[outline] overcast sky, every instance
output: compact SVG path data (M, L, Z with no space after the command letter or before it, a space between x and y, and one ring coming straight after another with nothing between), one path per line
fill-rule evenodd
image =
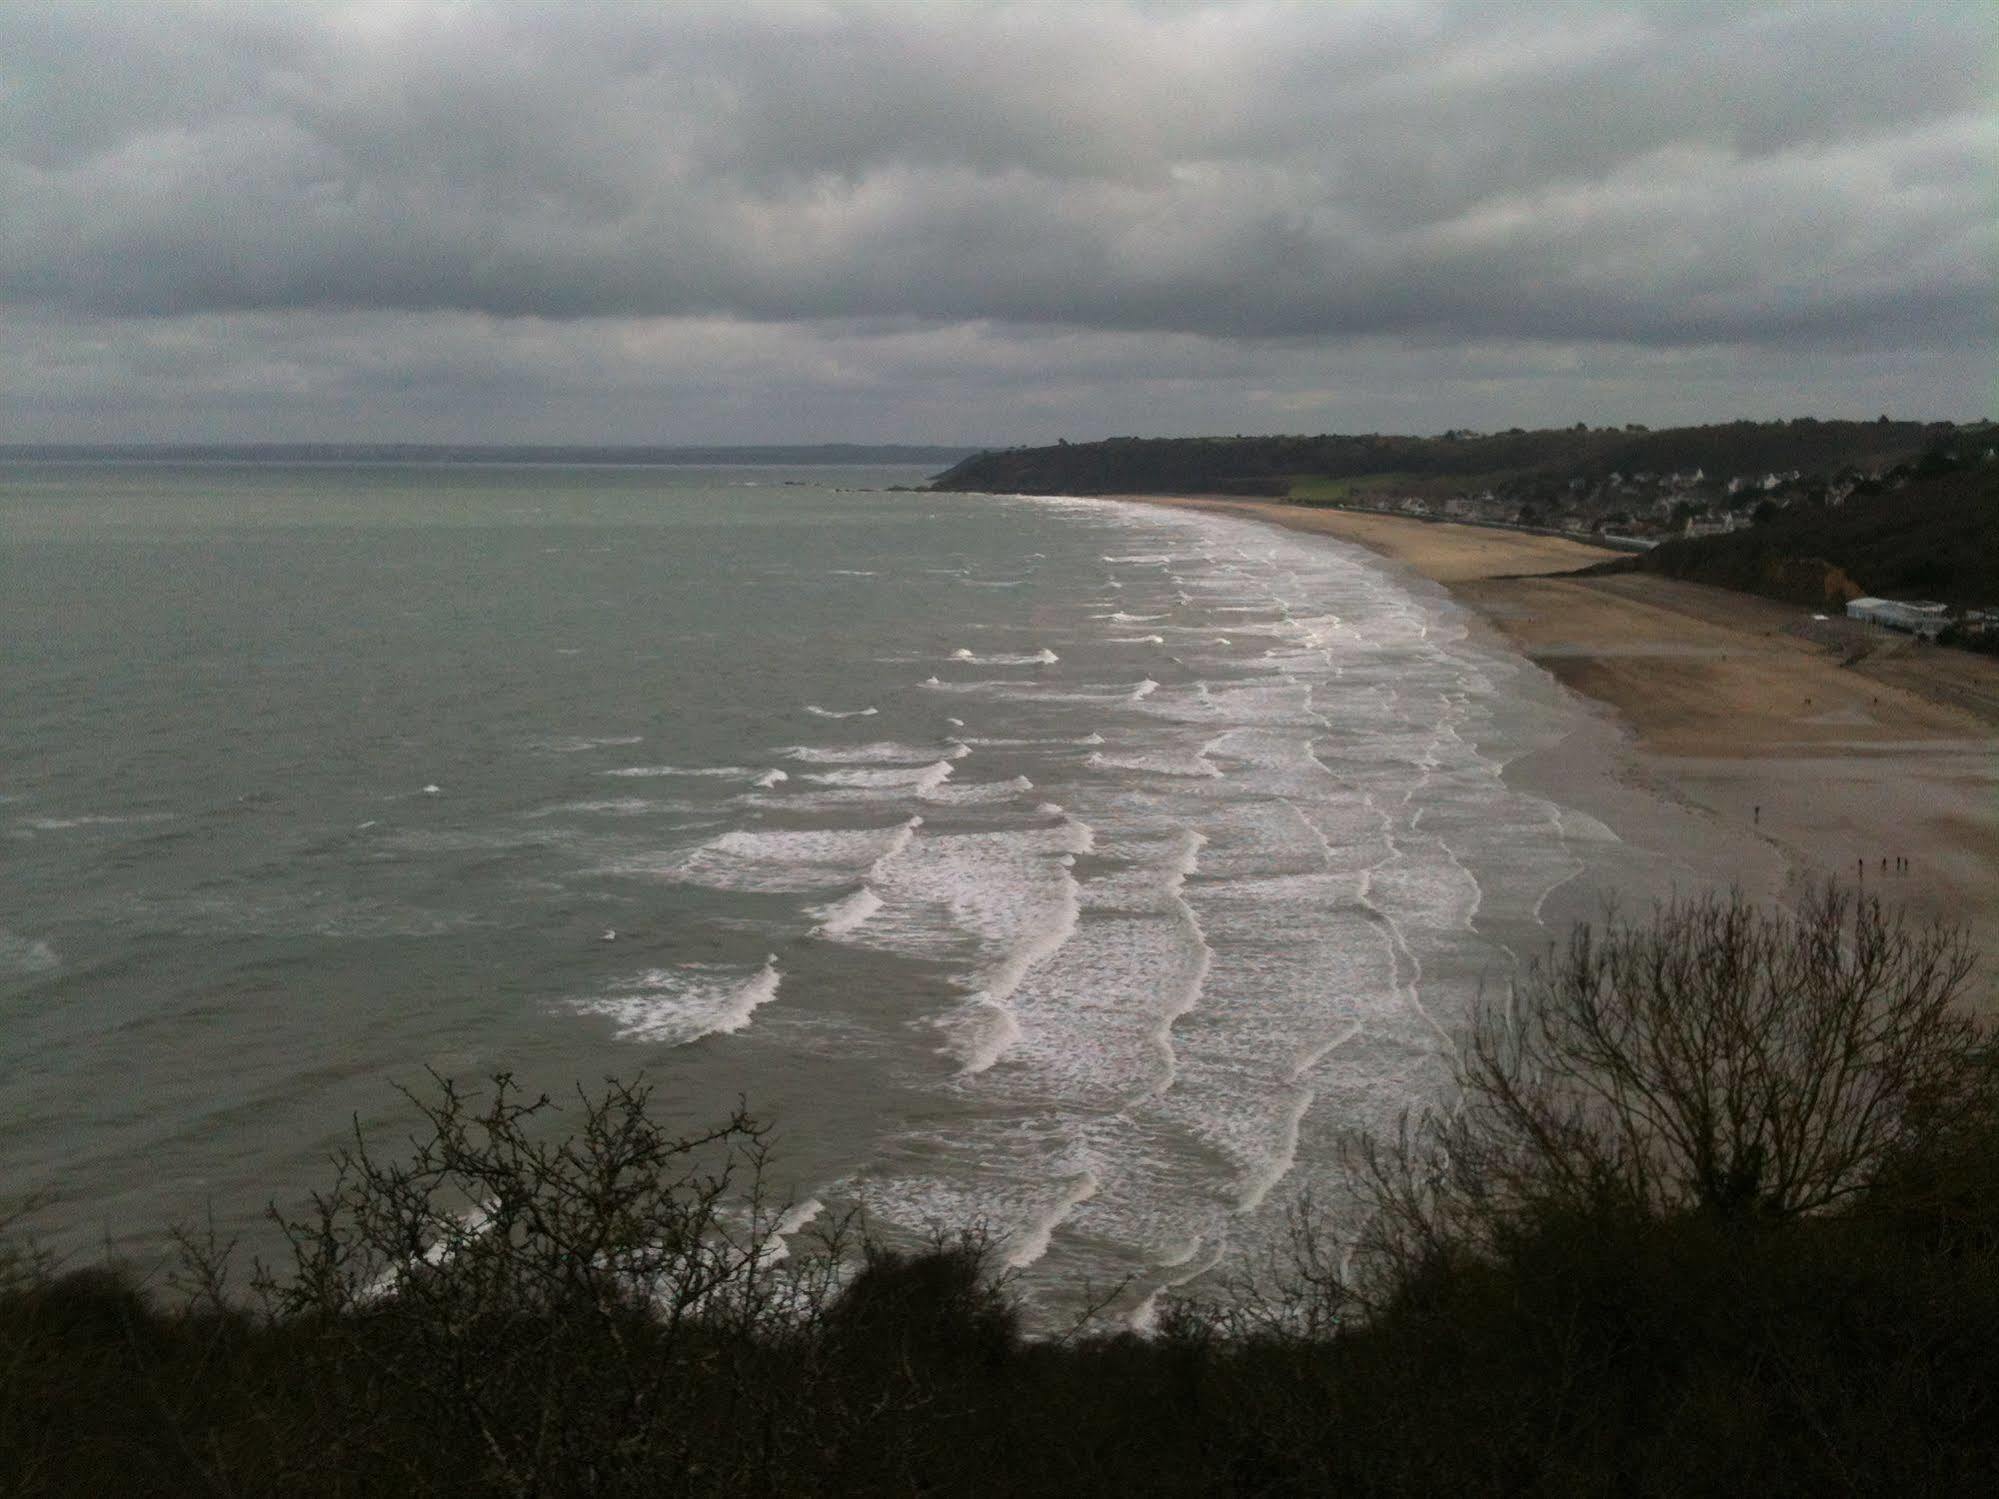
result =
M1066 0L1045 4L547 0L0 0L0 440L1037 441L1131 433L1396 430L1794 415L1978 417L1991 405L1999 146L1992 0L1605 3L1495 0Z

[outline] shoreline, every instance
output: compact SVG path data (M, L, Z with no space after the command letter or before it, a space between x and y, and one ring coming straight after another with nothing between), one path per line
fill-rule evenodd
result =
M1134 502L1231 514L1361 546L1443 591L1492 634L1591 709L1605 742L1551 750L1516 763L1523 779L1644 842L1663 838L1692 848L1700 875L1759 894L1791 893L1830 876L1881 894L1916 917L1962 922L1982 957L1968 997L1981 1012L1999 1015L1999 662L1934 647L1893 649L1850 665L1852 638L1798 606L1646 574L1575 577L1576 569L1623 555L1563 537L1252 499L1112 496ZM1591 785L1575 751L1608 753L1616 786Z

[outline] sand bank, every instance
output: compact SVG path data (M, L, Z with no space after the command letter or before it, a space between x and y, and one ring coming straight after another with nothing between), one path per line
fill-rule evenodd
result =
M1553 576L1617 555L1564 538L1270 502L1162 500L1247 515L1360 544L1441 585L1553 678L1614 714L1621 779L1629 789L1668 800L1706 823L1704 870L1758 889L1769 884L1759 847L1781 855L1787 887L1830 874L1858 878L1920 914L1964 921L1984 954L1980 995L1999 996L1999 662L1908 642L1887 643L1801 609L1747 595L1640 574L1592 578Z

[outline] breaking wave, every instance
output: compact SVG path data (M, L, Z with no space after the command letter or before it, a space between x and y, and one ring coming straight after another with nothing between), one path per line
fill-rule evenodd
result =
M776 997L782 977L774 953L761 968L749 973L719 965L693 963L651 970L613 983L605 994L574 1002L575 1010L609 1017L620 1040L680 1046L707 1036L732 1034L748 1027L756 1010Z

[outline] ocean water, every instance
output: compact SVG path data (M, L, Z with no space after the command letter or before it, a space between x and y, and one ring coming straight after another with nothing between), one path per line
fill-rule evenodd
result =
M1156 1291L1244 1264L1278 1241L1301 1193L1342 1212L1341 1138L1441 1096L1449 1044L1472 999L1550 938L1550 893L1614 875L1622 847L1601 821L1509 782L1505 766L1575 730L1578 711L1523 662L1477 641L1454 605L1356 550L1227 518L1105 502L887 492L917 471L17 462L0 469L0 1029L0 1195L55 1194L35 1221L59 1250L139 1249L203 1213L258 1245L263 1204L299 1202L353 1126L394 1141L411 1118L391 1085L512 1070L537 1088L646 1074L670 1116L694 1126L743 1099L779 1127L779 1189L897 1235L985 1221L1038 1313L1054 1317L1094 1286L1132 1278L1118 1311L1142 1323Z

